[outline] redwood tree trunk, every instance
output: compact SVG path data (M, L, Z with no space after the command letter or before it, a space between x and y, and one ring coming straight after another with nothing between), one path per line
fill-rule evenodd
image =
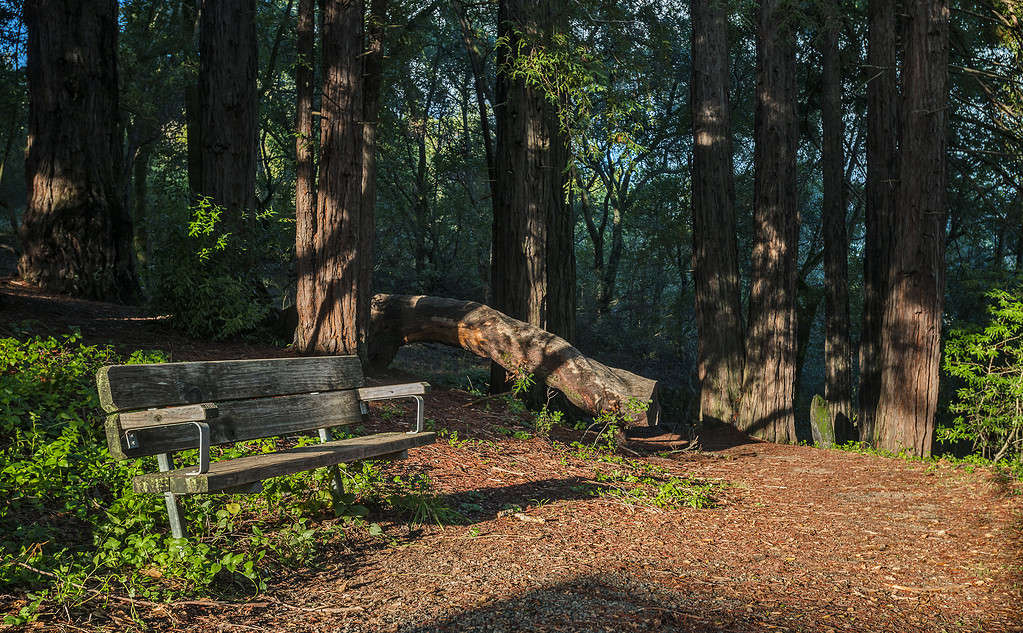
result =
M362 221L363 169L362 165L363 125L363 2L356 1L348 3L324 2L321 8L321 24L323 76L320 157L316 214L312 225L315 229L309 258L312 268L311 291L297 305L299 322L295 335L295 347L305 353L318 352L342 354L357 354L365 360L369 307L368 288L363 286L363 237L365 229Z
M494 306L500 311L554 333L568 337L573 335L575 282L573 249L565 246L573 244L571 212L565 203L566 170L568 154L556 107L537 86L510 75L518 55L528 55L531 50L550 45L556 24L561 24L559 1L500 0L498 16L498 35L508 42L499 49L495 113L497 124L495 156L495 185L491 281ZM504 383L503 370L495 367L492 377L492 388L500 389Z
M784 443L796 441L793 410L796 373L796 304L797 256L799 226L796 178L798 131L795 105L796 93L795 39L790 8L781 0L762 0L759 6L757 48L758 65L755 116L754 242L751 263L751 284L743 393L738 428L763 439Z
M868 58L866 71L867 87L867 128L866 155L867 159L864 257L863 261L864 297L859 358L858 424L860 441L874 443L874 423L881 381L881 324L891 256L893 224L896 212L896 197L898 182L899 137L896 53L896 3L886 0L869 0Z
M944 251L947 214L946 181L946 150L948 86L948 34L949 12L947 0L912 0L907 3L909 18L903 73L904 103L901 175L888 296L883 314L881 358L882 378L876 421L877 447L895 452L905 450L916 456L928 456L932 449L939 384L945 265Z
M376 161L376 139L379 116L383 73L384 42L387 26L387 16L388 0L371 0L368 18L366 44L364 56L364 78L362 160L362 202L360 222L360 287L368 302L372 285L373 253L375 237Z
M715 0L692 0L690 4L693 23L691 101L694 141L692 174L693 236L693 260L696 308L699 333L698 352L698 376L700 383L700 421L734 423L741 394L745 353L743 346L743 331L739 282L732 147L729 108L729 56L726 5Z
M314 241L317 232L316 219L315 152L313 111L315 64L315 0L300 0L298 6L295 79L296 83L296 191L295 206L296 228L296 305L309 306L315 299L316 267ZM296 338L294 342L298 345L300 341Z
M254 218L242 221L243 214L254 209L257 160L256 145L258 128L257 63L257 46L255 24L255 0L203 0L200 16L199 39L199 82L198 97L200 130L199 137L199 193L225 209L226 227L236 231L245 231Z
M120 184L121 136L118 117L117 24L117 3L112 0L89 2L78 0L30 0L24 3L24 19L28 29L27 72L29 95L28 146L25 159L28 200L20 233L24 250L18 268L24 280L51 291L110 301L131 301L137 294L132 247L133 232L129 211L123 204Z
M823 175L823 222L825 282L825 358L826 372L825 397L838 443L854 439L852 431L852 391L850 326L848 288L848 245L844 172L845 161L843 148L844 132L841 92L842 84L839 43L840 16L837 4L832 4L824 17L824 27L822 47L822 153Z

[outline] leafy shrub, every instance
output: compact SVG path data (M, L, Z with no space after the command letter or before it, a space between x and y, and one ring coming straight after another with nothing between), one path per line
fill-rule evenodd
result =
M219 340L254 330L267 320L274 307L273 292L280 293L287 282L275 278L275 269L281 269L290 257L293 242L292 221L279 217L271 210L250 218L242 217L239 223L248 227L243 235L229 232L222 208L203 197L191 209L187 227L170 229L163 245L157 250L150 280L152 300L155 306L172 313L174 325L192 336Z
M951 443L965 441L972 443L974 450L996 462L1004 458L1023 458L1023 298L997 289L989 294L992 303L988 306L990 321L982 330L970 331L961 330L953 331L946 345L944 367L949 374L963 381L955 402L950 405L950 411L956 416L951 425L939 428L937 436L942 442Z

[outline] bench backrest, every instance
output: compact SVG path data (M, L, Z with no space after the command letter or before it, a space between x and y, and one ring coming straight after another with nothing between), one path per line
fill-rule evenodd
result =
M201 409L209 409L210 444L223 444L353 423L361 420L360 403L355 390L364 384L361 365L357 356L316 357L106 366L97 371L97 385L102 407L109 413L105 425L110 454L119 459L135 458L197 447L198 432L193 425L179 423L202 415Z

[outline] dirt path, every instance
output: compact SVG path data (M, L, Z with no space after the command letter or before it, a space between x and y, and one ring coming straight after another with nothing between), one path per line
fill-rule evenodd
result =
M353 530L346 543L325 545L316 566L274 579L265 594L237 604L178 605L138 611L145 626L162 631L798 631L984 632L1023 631L1023 491L981 468L975 471L795 446L779 446L731 437L702 438L709 451L640 459L670 474L723 483L716 508L662 510L594 496L594 481L617 466L574 456L540 439L517 440L494 432L495 424L510 425L508 412L487 409L466 392L438 390L429 396L428 413L439 429L459 432L459 442L442 442L414 451L408 460L388 466L396 472L425 470L450 507L464 511L470 524L409 530L404 525L385 523L384 539ZM51 328L77 320L88 337L114 337L129 346L173 348L178 359L262 356L275 350L237 345L216 346L188 341L123 308L80 302L77 317L48 298L25 289L9 299L6 306L27 305ZM80 630L99 625L116 631L141 627L123 607L104 607L94 622L50 623L47 630Z

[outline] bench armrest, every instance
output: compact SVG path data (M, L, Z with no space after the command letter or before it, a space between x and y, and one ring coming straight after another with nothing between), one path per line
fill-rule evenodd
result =
M424 395L430 384L423 382L396 385L390 385L375 387L366 387L357 389L358 398L362 401L367 401L406 397L410 397L418 395Z
M419 433L424 430L425 422L425 406L423 396L430 384L423 382L398 385L392 385L376 387L357 388L358 399L363 403L370 401L401 398L413 398L416 402L416 429L409 433Z
M197 404L123 413L119 414L119 423L122 431L126 431L157 426L167 426L185 423L206 421L217 417L219 412L216 404L210 403Z

